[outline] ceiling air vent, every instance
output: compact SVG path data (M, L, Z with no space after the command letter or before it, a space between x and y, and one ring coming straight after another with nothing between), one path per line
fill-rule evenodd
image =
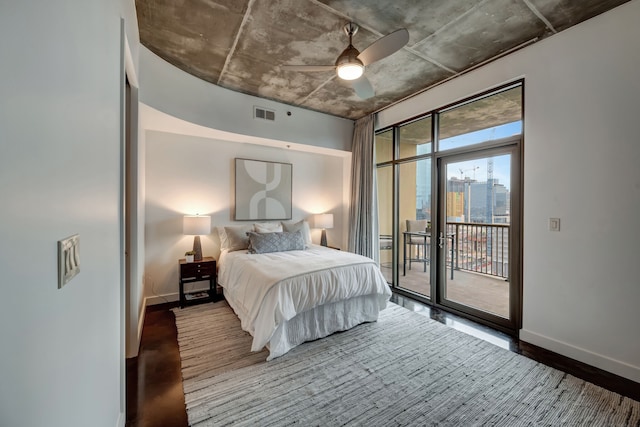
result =
M259 119L270 121L275 121L275 111L266 109L261 107L258 107L254 106L254 118Z

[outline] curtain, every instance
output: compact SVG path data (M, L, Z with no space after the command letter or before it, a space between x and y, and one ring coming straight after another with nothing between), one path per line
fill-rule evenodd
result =
M371 258L379 262L377 203L375 176L374 137L374 115L372 114L356 121L353 135L352 150L351 193L349 219L349 233L348 250Z

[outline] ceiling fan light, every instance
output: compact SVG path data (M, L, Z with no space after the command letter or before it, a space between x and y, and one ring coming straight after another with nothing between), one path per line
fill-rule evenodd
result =
M359 63L345 63L347 64L342 64L337 67L337 73L340 78L344 80L353 80L357 79L362 76L364 70L364 66Z

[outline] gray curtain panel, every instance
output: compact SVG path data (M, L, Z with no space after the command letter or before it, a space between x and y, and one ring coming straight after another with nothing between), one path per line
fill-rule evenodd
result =
M348 251L372 258L379 263L377 203L375 176L374 137L374 114L356 120L353 137L352 150L351 196L350 203Z

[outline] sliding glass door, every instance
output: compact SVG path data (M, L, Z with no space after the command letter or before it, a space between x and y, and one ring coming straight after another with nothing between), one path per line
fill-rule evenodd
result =
M438 168L440 220L438 230L438 303L443 306L508 327L512 325L517 306L517 280L513 281L510 272L518 264L519 244L518 233L513 233L513 228L519 229L519 137L512 144L476 152L440 157Z

